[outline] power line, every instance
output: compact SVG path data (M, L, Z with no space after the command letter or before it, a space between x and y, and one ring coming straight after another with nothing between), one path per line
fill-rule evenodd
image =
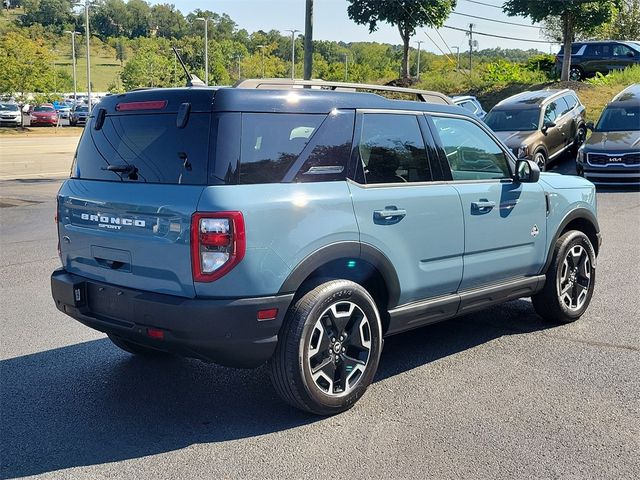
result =
M505 36L491 34L474 31L474 34L491 37L511 40L518 41L536 43L553 44L557 44L558 42L540 40L528 39L517 38L513 37ZM465 32L468 32L468 30L463 28L444 25L444 28Z
M468 14L464 13L456 12L452 12L452 14L457 15L488 21L505 24L518 26L531 28L538 29L543 28L534 25L530 25L519 23L493 19L485 17Z
M503 8L502 5L496 5L483 2L475 0L464 0L468 2L481 5L496 8L501 9Z

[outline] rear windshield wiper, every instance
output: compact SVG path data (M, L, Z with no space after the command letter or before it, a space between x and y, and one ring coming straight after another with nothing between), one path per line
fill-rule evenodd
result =
M127 175L130 180L138 180L138 168L131 164L126 164L124 165L110 165L106 167L102 167L102 170L111 171L117 174L121 173Z

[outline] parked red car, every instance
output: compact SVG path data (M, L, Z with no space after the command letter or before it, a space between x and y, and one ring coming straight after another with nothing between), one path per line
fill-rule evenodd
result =
M31 119L30 126L45 125L57 125L58 121L58 115L53 105L49 104L44 104L35 107L31 113Z

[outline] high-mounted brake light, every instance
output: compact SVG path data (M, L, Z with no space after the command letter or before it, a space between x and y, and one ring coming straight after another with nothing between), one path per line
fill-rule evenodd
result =
M238 264L243 258L245 254L246 244L244 219L241 212L232 212L197 213L193 214L191 228L191 251L193 280L199 282L210 282L222 277Z
M125 111L148 110L160 110L165 108L167 104L167 100L157 100L153 101L146 101L132 102L118 103L116 106L116 111Z

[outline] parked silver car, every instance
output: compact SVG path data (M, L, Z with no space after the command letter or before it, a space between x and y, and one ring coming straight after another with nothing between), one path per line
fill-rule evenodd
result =
M20 126L22 123L22 115L20 109L18 105L14 103L0 103L0 125L5 126Z
M473 114L480 119L483 120L487 114L480 103L476 97L472 96L455 96L451 98L455 104L467 110Z

